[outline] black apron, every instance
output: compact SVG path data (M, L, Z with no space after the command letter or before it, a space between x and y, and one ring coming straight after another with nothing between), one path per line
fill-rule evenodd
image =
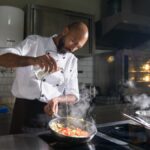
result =
M38 101L37 99L33 100L30 100L17 98L16 99L13 111L11 125L10 130L10 134L30 133L33 133L48 130L48 122L50 121L51 117L50 117L44 113L44 107L46 104L46 103Z

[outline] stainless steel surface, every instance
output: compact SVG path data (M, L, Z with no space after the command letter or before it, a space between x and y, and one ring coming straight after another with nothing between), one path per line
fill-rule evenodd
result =
M102 133L99 133L98 131L97 136L98 136L102 138L110 141L116 144L125 146L129 144L128 143L114 138Z
M150 124L149 124L141 118L137 117L134 116L134 117L127 114L123 113L124 116L140 124L145 127L150 129Z
M147 149L149 150L149 144L147 143L148 144L148 148L147 147L139 146L141 144L139 140L141 140L141 139L145 141L145 138L149 137L150 130L146 130L147 134L144 137L144 139L141 138L143 138L141 133L144 131L140 130L140 132L138 132L137 131L136 129L135 131L136 133L137 132L137 133L135 137L135 140L137 135L137 139L139 136L139 139L135 141L138 141L134 143L130 142L132 143L128 142L131 140L127 137L130 136L130 138L134 140L133 135L134 137L134 131L132 133L132 129L130 128L127 132L129 131L129 135L125 134L119 134L118 133L120 132L114 133L116 132L111 132L113 134L108 134L106 133L111 133L109 132L113 127L116 131L116 129L118 130L120 126L121 128L125 125L129 126L136 125L140 124L136 122L130 119L131 120L118 121L107 123L97 125L98 129L103 128L103 129L99 130L97 134L97 136L101 137L118 145L122 146L128 150L145 150ZM106 128L105 127L108 129L106 129L108 132L107 132L102 133L101 131ZM116 134L118 134L118 135L119 136L113 136ZM112 127L112 128L108 128L106 127ZM126 133L123 131L122 129L123 132L120 133ZM124 138L119 138L120 136ZM137 143L139 142L140 144L138 145ZM146 145L142 143L144 146ZM140 135L138 134L140 133ZM126 139L128 140L125 140Z
M117 125L130 123L131 124L137 124L137 123L130 119L130 120L117 121L106 123L101 124L97 124L97 128L99 128L108 126L112 126Z
M146 127L150 129L150 124L141 118L140 117L136 117L140 122L141 120L141 124L142 122Z
M39 138L35 136L23 134L18 134L20 135L12 135L0 136L0 149L3 150L54 150L47 145L49 144L47 144Z

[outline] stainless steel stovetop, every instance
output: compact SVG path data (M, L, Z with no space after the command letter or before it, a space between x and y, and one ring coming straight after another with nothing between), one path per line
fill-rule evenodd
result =
M39 134L39 137L49 144L49 146L53 148L55 150L149 150L150 148L150 132L147 132L144 127L142 127L134 122L130 120L125 120L127 121L122 121L109 123L103 124L97 126L98 130L98 131L97 135L93 138L91 142L82 144L77 144L73 145L68 143L63 143L59 142L49 133Z

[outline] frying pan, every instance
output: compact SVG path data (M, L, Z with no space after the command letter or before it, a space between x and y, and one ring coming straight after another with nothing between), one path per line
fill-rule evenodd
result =
M58 140L62 142L75 143L82 143L89 142L94 136L97 132L97 130L95 124L88 121L87 121L80 119L69 117L58 117L53 119L49 122L49 126L52 133L55 137ZM90 134L86 137L74 137L62 135L62 134L55 131L52 127L53 122L54 123L58 123L62 124L66 127L68 127L72 126L77 127L88 132Z

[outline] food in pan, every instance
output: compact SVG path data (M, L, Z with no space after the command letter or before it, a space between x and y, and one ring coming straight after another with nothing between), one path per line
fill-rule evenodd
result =
M74 126L69 127L65 127L63 124L59 123L54 123L54 121L51 125L51 129L60 134L65 135L63 136L78 137L88 137L89 135L90 134L86 131L79 128L73 127Z

